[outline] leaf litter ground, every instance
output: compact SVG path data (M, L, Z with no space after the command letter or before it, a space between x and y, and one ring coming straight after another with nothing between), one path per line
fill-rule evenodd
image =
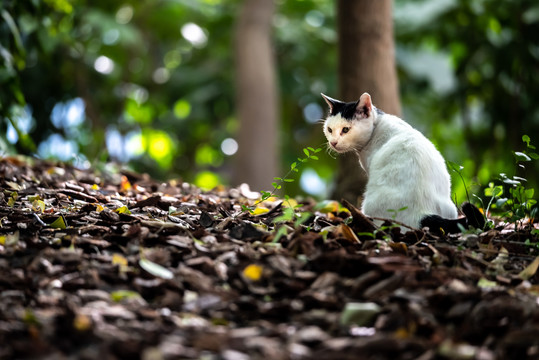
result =
M273 220L282 214L286 204L271 198L257 215L241 213L241 205L253 205L255 195L245 186L204 192L186 183L159 183L143 175L129 173L107 176L47 162L4 158L0 162L0 358L163 359L535 359L539 358L539 287L537 237L528 230L515 231L503 225L483 233L436 236L426 231L391 227L372 236L373 224L349 203L346 209L331 201L321 205L306 200L298 209L313 214L301 225L285 222L285 235L276 240Z

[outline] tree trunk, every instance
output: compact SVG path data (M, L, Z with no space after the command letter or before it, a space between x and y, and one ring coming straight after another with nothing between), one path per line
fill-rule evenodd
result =
M237 113L239 118L238 149L233 177L233 184L248 183L253 190L269 190L273 181L273 177L278 176L278 163L279 155L277 138L278 130L278 107L277 100L275 64L271 38L272 20L275 6L272 0L245 0L237 22L235 43L236 67L236 82L237 86L236 99Z
M391 0L338 0L337 9L339 64L339 99L345 101L357 101L363 92L368 92L372 97L374 105L388 113L400 115L401 109L398 91L398 81L396 72ZM355 204L359 204L367 179L365 172L361 169L356 154L348 154L339 158L339 168L337 177L336 188L333 193L333 198L338 199L344 198Z

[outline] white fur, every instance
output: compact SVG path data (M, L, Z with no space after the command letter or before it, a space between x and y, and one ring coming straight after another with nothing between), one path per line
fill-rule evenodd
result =
M367 104L371 110L367 117L345 120L340 115L330 116L324 122L324 133L332 149L340 153L354 151L358 154L361 165L367 173L368 177L362 210L367 216L391 218L393 214L387 210L397 210L407 206L406 210L398 212L395 219L410 226L419 227L421 219L427 215L437 215L450 219L457 218L457 209L451 199L451 190L450 177L443 157L434 146L424 135L396 116L385 114L377 114L375 107L370 102L370 96L366 93L360 98L359 106ZM341 132L344 127L350 127L348 133ZM333 133L328 133L330 127ZM365 94L369 99L364 99Z

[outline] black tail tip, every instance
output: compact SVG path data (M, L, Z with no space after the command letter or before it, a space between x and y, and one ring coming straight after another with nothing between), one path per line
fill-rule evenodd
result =
M479 209L473 204L467 202L462 205L461 209L465 216L465 218L455 219L446 219L436 215L431 215L427 216L421 220L421 227L428 227L430 231L437 234L452 233L460 233L464 227L464 229L472 227L476 229L484 230L485 224L485 218Z
M476 229L480 229L483 230L485 226L485 218L479 209L474 205L468 202L462 204L461 209L465 216L466 216L467 222L468 227L472 227Z

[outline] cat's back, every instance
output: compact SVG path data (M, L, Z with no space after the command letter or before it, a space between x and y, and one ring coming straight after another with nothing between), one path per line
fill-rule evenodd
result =
M445 163L441 155L432 143L420 132L403 120L395 116L386 114L381 117L379 125L381 129L382 134L380 134L381 142L372 159L373 163L370 167L382 168L393 163L396 167L400 164L413 167L409 170L418 170L415 168L425 166L431 168L436 165L441 166L445 169Z

